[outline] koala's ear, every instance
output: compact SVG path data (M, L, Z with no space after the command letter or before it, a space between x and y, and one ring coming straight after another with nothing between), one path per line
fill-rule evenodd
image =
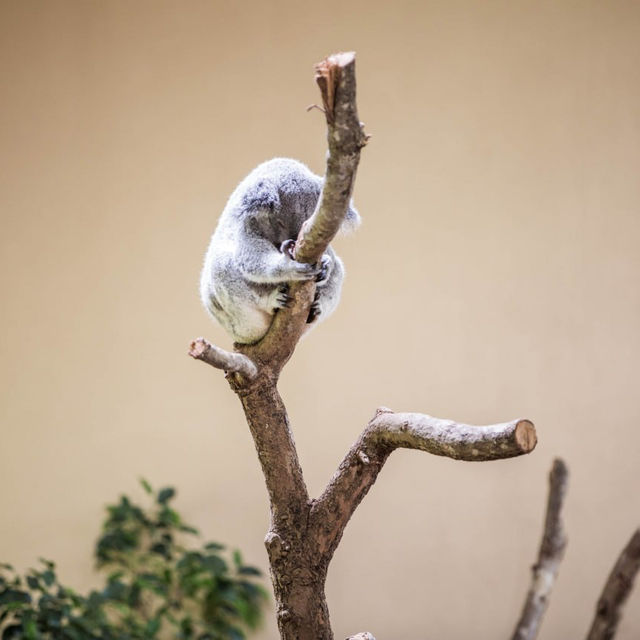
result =
M280 205L280 200L278 192L273 183L268 180L259 180L253 187L246 190L243 196L242 205L244 210L267 209L273 211L278 209Z
M350 201L346 216L340 228L341 232L349 232L353 231L360 225L361 221L360 215L354 206L352 201Z

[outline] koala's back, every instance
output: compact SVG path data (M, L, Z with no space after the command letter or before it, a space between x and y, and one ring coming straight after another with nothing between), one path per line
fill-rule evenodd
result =
M237 342L249 343L257 341L267 332L276 309L286 302L286 295L282 299L283 283L316 276L315 266L298 264L280 250L283 241L296 239L302 225L314 212L324 180L313 173L303 163L287 158L275 158L261 164L243 179L231 195L221 215L207 252L201 279L200 293L204 306L231 334ZM325 318L334 308L338 301L343 274L342 263L329 247L326 253L333 265L327 281L318 285L316 293L319 300L315 317L321 314ZM359 221L358 212L350 205L343 228L353 228Z

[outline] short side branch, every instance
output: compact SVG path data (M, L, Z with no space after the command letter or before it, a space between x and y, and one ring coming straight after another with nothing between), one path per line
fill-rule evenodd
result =
M459 460L484 461L508 458L531 452L537 443L534 425L529 420L517 420L507 423L480 427L467 425L416 413L395 413L387 409L380 408L345 457L322 495L312 505L311 522L316 534L321 561L329 561L351 516L374 482L391 452L398 448L416 449Z
M205 339L201 337L191 343L189 351L189 355L195 359L201 360L214 367L229 372L239 373L249 380L255 378L257 374L257 367L250 358L242 354L235 352L229 352L210 343Z
M622 609L633 588L635 578L640 568L640 528L634 533L619 557L605 585L597 605L595 618L586 640L611 640L615 635L620 620L622 616Z
M433 454L466 461L488 461L518 456L532 451L537 442L535 428L529 420L516 420L506 423L487 426L472 426L417 413L397 413L380 411L368 426L369 440L380 447L419 449Z
M549 491L544 529L536 564L532 568L532 582L527 595L521 616L516 626L512 640L534 640L537 636L559 568L567 543L567 538L565 533L561 514L568 483L568 470L564 462L560 459L555 459L549 477Z

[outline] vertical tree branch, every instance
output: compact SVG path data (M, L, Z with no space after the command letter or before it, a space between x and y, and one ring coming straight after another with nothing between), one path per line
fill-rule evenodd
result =
M338 231L346 215L353 188L360 156L360 150L368 141L358 117L356 99L355 52L333 54L316 65L316 79L321 91L327 123L328 153L324 187L313 216L307 220L300 231L294 250L294 258L300 262L313 263L318 261Z
M640 528L634 532L628 543L619 556L608 578L597 604L596 614L586 640L610 640L614 637L621 618L624 605L632 590L636 576L640 568Z
M568 482L568 470L563 460L555 459L549 477L549 489L544 529L537 560L532 569L532 580L519 621L516 625L512 640L534 640L537 636L543 617L548 605L549 599L567 543L561 512L566 494Z
M285 406L274 384L262 383L240 394L240 398L254 441L265 479L271 507L272 526L279 528L285 526L305 527L306 522L309 498L297 454Z

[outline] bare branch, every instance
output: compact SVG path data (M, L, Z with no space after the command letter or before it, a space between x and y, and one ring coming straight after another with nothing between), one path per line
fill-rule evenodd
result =
M195 359L199 359L216 368L240 374L249 380L255 379L257 373L257 368L250 358L242 354L235 352L229 352L209 343L206 339L200 337L191 343L189 353L189 355Z
M564 553L567 543L567 538L565 533L561 514L568 483L568 470L563 460L555 459L549 477L549 490L544 529L536 564L532 568L532 580L521 615L511 640L534 640L537 636Z
M486 426L472 426L417 413L396 413L380 410L368 426L369 440L382 447L419 449L434 454L465 461L484 461L508 458L531 452L537 443L534 425L529 420L515 420L511 422Z
M270 499L272 523L280 533L289 525L299 528L306 522L309 497L297 455L286 409L273 381L260 378L253 388L240 390L239 394L254 441L263 472Z
M596 613L593 623L586 640L610 640L614 637L621 618L624 605L633 588L635 578L640 568L640 529L637 529L626 546L621 553L608 578L597 604Z
M459 460L474 461L486 461L508 458L528 453L534 449L537 441L534 425L528 420L516 420L508 423L485 426L471 426L416 413L395 413L388 409L380 408L345 457L324 492L312 505L311 522L317 538L319 556L328 563L351 516L374 482L391 452L398 448L416 449Z
M324 186L316 210L311 218L305 223L300 231L294 250L294 258L301 262L314 263L318 261L338 231L346 215L351 196L361 149L365 145L367 140L357 114L356 99L355 54L351 52L332 55L316 65L316 80L321 92L328 129L328 145L329 149Z

